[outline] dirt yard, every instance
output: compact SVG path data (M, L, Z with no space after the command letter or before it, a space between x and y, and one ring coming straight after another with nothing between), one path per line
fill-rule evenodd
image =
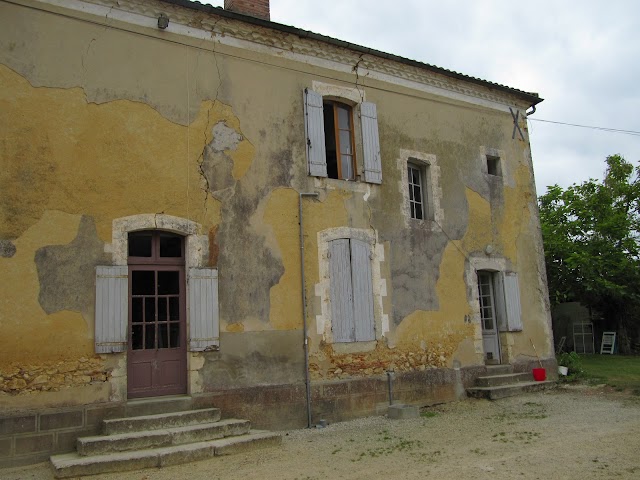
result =
M305 479L464 479L596 479L605 478L640 479L640 397L621 394L596 387L576 386L495 401L472 400L430 408L418 419L393 421L381 416L331 425L326 428L284 432L283 447L213 459L181 466L88 477L97 480L126 480ZM1 480L47 480L53 477L47 466L43 465L0 471Z

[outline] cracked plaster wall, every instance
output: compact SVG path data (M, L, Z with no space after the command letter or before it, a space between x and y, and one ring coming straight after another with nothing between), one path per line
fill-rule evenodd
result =
M301 345L294 347L302 325L297 211L299 191L319 191L319 200L304 199L307 293L311 331L317 331L314 318L322 309L313 287L320 282L317 233L342 226L373 231L381 253L380 276L387 294L380 299L381 316L389 317L389 328L370 352L337 352L317 334L309 335L314 379L377 374L389 367L408 370L482 363L477 347L478 325L468 322L474 312L465 275L465 259L489 245L518 269L523 287L523 311L528 331L545 356L551 355L537 216L527 144L511 138L512 124L510 115L431 96L404 96L405 90L360 77L358 87L378 108L384 179L382 186L313 179L306 175L302 91L318 79L353 91L355 76L273 59L271 63L227 46L213 52L136 34L139 26L125 32L2 3L0 27L0 124L10 141L0 145L5 167L0 173L0 241L10 283L25 281L21 293L3 284L2 322L10 325L11 342L3 342L0 363L34 357L43 361L92 354L92 332L81 312L93 303L87 288L74 290L73 282L52 286L48 279L58 278L43 259L71 259L73 248L81 248L88 263L104 261L99 244L109 253L112 220L130 215L162 213L198 222L209 237L209 263L219 268L221 335L221 353L200 355L194 381L205 390L225 385L301 381ZM437 228L408 222L403 213L405 172L397 161L403 149L437 157L443 215ZM492 186L482 166L482 149L496 149L504 153L505 184ZM528 353L523 335L510 339L514 352ZM45 341L54 334L59 342Z

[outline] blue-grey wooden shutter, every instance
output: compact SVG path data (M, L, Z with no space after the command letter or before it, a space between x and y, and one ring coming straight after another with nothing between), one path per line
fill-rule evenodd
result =
M309 174L313 176L322 177L327 177L326 153L324 125L323 102L323 96L309 89L304 89L304 106L305 120L306 148Z
M205 268L189 268L189 351L204 351L213 350L219 347L218 277L217 269Z
M128 305L128 266L97 266L96 271L96 300L95 323L95 353L114 353L127 351Z
M378 184L382 183L382 171L377 116L376 105L368 102L361 103L361 118L364 161L364 181Z
M503 276L505 304L506 308L507 327L509 331L522 331L523 327L522 325L521 310L520 294L518 278L516 272L504 272Z
M352 281L351 274L351 265L349 239L338 239L329 242L330 285L330 289L332 312L332 322L333 340L336 342L351 342L355 341L355 336Z
M375 340L373 301L373 293L371 269L370 250L369 244L355 239L351 239L351 263L353 290L353 300L355 331L355 341L368 341Z

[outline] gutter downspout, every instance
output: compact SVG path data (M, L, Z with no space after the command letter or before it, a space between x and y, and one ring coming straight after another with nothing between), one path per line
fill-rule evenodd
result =
M299 192L299 233L301 268L301 289L303 312L302 310L303 322L303 344L305 360L305 374L306 396L307 420L308 424L307 427L311 429L311 394L310 383L309 360L309 353L307 331L307 314L306 293L305 270L304 265L305 261L304 252L303 223L303 218L302 203L303 197L318 197L318 193L311 193Z

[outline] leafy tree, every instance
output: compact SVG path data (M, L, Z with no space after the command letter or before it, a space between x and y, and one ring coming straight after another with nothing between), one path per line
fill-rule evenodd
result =
M635 167L618 154L607 157L605 176L602 182L593 179L564 189L557 185L548 187L547 193L539 198L541 222L550 295L553 304L569 301L577 301L596 310L601 313L607 328L618 330L620 350L627 353L632 347L632 341L629 336L634 337L639 333L640 317L640 167Z

